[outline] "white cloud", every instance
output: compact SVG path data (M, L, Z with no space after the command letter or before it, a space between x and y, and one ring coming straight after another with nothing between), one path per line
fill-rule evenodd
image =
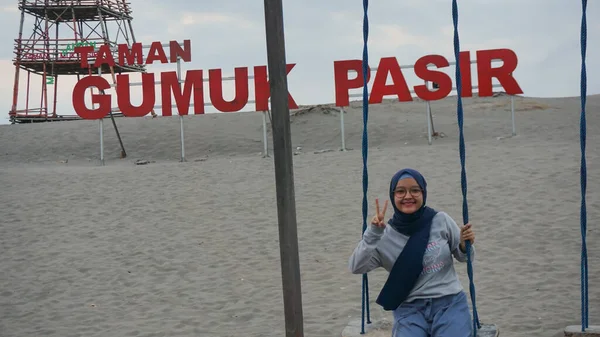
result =
M372 27L373 32L371 36L370 46L382 52L389 53L393 52L400 48L411 47L417 47L422 49L426 49L438 42L435 37L411 33L407 27L404 27L397 24L377 24Z
M187 12L182 15L181 20L177 22L183 25L190 25L207 26L212 27L225 25L230 27L249 28L256 28L255 23L241 16L227 13L209 12Z
M18 13L19 11L17 7L15 6L5 6L0 8L0 12L11 13Z

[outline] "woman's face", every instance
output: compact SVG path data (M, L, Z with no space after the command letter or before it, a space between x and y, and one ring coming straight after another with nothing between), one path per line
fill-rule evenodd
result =
M394 201L396 206L402 213L409 214L416 212L422 206L423 202L423 194L421 189L417 182L414 178L407 178L401 180L398 182L394 191Z

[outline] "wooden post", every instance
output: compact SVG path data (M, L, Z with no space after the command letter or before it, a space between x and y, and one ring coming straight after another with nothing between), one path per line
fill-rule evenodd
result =
M299 261L293 169L293 158L290 129L290 115L288 101L288 92L283 17L282 0L264 0L267 54L271 97L273 144L279 235L284 308L286 337L303 337L303 315L301 295L301 285Z

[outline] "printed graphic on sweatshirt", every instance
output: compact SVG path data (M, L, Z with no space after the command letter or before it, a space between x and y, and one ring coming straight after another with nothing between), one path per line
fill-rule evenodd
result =
M442 244L439 242L431 242L427 245L426 249L423 263L424 267L421 275L428 274L438 272L443 269L445 265L444 261L440 260L440 256L442 251Z

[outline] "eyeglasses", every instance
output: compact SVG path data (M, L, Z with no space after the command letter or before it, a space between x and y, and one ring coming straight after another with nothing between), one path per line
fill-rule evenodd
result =
M418 187L413 187L409 189L408 190L413 197L417 197L421 195L422 193L422 189ZM399 198L405 197L407 193L407 189L403 188L399 188L394 191L395 196Z

